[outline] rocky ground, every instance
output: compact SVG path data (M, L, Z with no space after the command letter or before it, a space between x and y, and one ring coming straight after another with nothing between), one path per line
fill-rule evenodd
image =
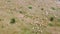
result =
M60 1L58 0L0 0L0 34L60 34Z

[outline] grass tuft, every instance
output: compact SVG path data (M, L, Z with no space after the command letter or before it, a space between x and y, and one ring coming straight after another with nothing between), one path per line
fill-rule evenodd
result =
M54 17L50 17L50 21L53 21L54 19Z
M48 23L49 26L54 26L53 23Z
M15 23L15 19L13 17L10 21L11 24L14 24Z

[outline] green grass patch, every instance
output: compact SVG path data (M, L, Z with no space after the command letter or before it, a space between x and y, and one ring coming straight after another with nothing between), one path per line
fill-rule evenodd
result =
M58 22L60 22L60 18L59 17Z
M51 7L52 10L56 10L56 8L55 7Z
M52 23L48 23L49 26L54 26L54 24Z
M57 23L56 21L55 26L60 26L60 23L58 21Z
M54 23L48 23L48 26L57 26L58 27L59 26L60 28L60 23L58 22Z
M28 28L25 27L21 29L22 33L23 34L31 34L31 32L29 28Z
M32 6L27 7L30 9L32 9Z

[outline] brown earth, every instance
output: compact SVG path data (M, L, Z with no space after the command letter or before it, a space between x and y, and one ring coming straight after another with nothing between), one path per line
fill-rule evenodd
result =
M0 0L0 34L60 34L60 2L59 4L58 0Z

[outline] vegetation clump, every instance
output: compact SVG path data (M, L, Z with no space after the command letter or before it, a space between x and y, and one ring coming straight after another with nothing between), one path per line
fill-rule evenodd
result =
M15 22L15 19L13 17L10 22L12 24L16 23Z
M50 26L55 26L51 23L47 24Z
M44 8L41 8L41 10L44 10Z
M50 21L53 21L55 19L52 17L50 17Z
M50 8L53 10L55 10L55 8L53 7Z
M21 10L20 13L23 13Z
M30 9L32 9L32 6L27 7Z
M60 23L60 18L58 20Z

